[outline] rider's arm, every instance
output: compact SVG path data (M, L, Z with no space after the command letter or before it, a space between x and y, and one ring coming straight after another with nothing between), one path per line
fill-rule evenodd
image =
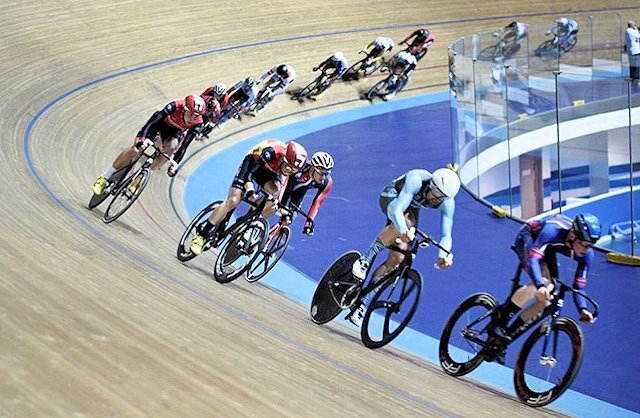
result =
M402 189L396 198L393 199L389 204L387 210L387 215L389 219L400 234L404 234L409 230L405 220L404 214L409 207L415 195L420 193L423 181L428 179L428 172L421 170L410 170L405 176L405 181Z
M455 202L454 198L445 198L440 206L441 215L440 232L441 236L439 244L448 251L450 251L452 247L452 239L453 217L455 210ZM443 258L447 257L447 253L441 249L439 251L439 257Z
M590 249L582 258L577 260L577 266L574 279L573 286L574 289L584 292L587 284L587 273L593 263L594 257L594 250ZM574 301L579 311L583 309L588 309L586 299L582 296L574 293Z
M316 216L319 210L323 203L326 199L330 191L333 186L333 179L330 177L328 177L328 180L323 188L322 185L318 190L314 198L311 206L308 213L309 217L313 220Z
M140 130L137 135L138 138L145 137L151 139L155 136L155 132L150 132L150 128L161 121L167 116L173 114L176 110L176 104L174 100L166 105L161 111L154 112L154 113Z

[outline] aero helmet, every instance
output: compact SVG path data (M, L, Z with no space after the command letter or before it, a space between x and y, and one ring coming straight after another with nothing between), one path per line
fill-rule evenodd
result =
M276 73L280 76L284 78L286 78L290 77L291 73L289 67L285 64L280 64L276 69Z
M223 83L217 83L214 87L214 94L218 96L219 97L223 96L227 91L226 85Z
M314 167L319 168L325 170L331 170L334 166L334 161L330 154L323 152L317 152L313 154L311 159L311 163Z
M184 105L186 109L190 112L194 114L200 115L204 114L206 110L206 106L204 101L201 96L192 94L185 98Z
M592 244L598 241L601 236L601 225L599 219L595 216L586 212L585 214L580 214L575 217L573 223L573 229L577 238L582 241L586 241L592 243Z
M297 171L303 168L306 162L307 158L307 152L304 147L295 141L290 141L287 145L285 156L285 159L287 163L293 170Z
M432 184L436 186L445 196L450 197L455 197L459 190L461 185L460 180L458 176L453 170L446 168L441 168L434 171L431 178Z

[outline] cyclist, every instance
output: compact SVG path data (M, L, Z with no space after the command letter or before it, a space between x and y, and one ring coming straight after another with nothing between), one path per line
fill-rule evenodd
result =
M573 287L582 290L586 285L586 276L594 260L594 252L592 247L601 236L601 224L597 217L587 213L578 215L573 219L561 214L525 223L516 237L514 248L523 267L532 280L531 284L521 286L509 300L499 306L492 314L492 333L499 338L509 340L508 334L534 319L553 300L553 279L558 277L557 253L575 260L577 264ZM581 322L592 323L595 318L587 308L587 304L583 297L577 295L574 300L579 311ZM512 318L527 304L534 299L533 304L522 311L518 317L509 325ZM496 357L497 362L504 364L504 352Z
M228 95L226 92L226 87L222 82L208 88L200 95L206 103L206 111L203 115L203 125L197 135L186 136L175 153L173 159L176 164L179 164L183 159L187 149L194 139L201 139L203 135L208 134L216 121L220 117L223 106L226 107L228 100ZM173 178L177 173L177 165L176 168L168 171L168 175Z
M290 84L294 82L296 78L296 73L294 69L291 65L281 64L275 66L261 76L258 82L264 85L262 89L258 94L258 98L265 94L268 94L268 102L271 102L277 94L282 94ZM256 110L257 113L261 113L264 109L264 105L262 108ZM266 93L268 88L271 93Z
M567 45L570 39L577 36L579 28L577 21L563 17L555 21L554 24L549 31L546 32L547 35L552 35L556 36L556 41L562 46Z
M432 31L426 28L421 28L416 30L406 37L401 43L407 45L406 51L412 53L416 55L424 49L429 47L435 40L435 36Z
M250 76L238 82L228 90L228 104L222 114L218 121L219 126L223 125L229 118L233 111L227 107L234 106L237 112L233 117L237 119L241 118L241 113L245 112L252 105L256 98L259 90L258 82L254 77Z
M146 139L154 141L158 136L161 140L161 150L169 155L173 155L178 147L180 140L190 141L192 137L199 133L203 123L202 116L206 110L206 105L204 101L199 95L191 94L182 99L175 100L165 105L163 109L154 113L138 133L132 147L120 153L111 165L93 184L93 191L95 195L102 195L109 184L109 180L114 173L128 164L144 151ZM162 157L155 160L151 166L151 170L157 170L165 163L166 158ZM177 170L177 164L172 164L167 171L168 176L173 176Z
M502 39L506 43L520 43L528 36L529 25L523 22L513 21L507 25L503 28L494 33L494 36Z
M331 175L331 171L334 166L334 161L330 154L323 152L317 152L312 155L310 160L301 170L287 178L287 183L281 196L280 201L286 206L293 204L299 207L308 190L315 188L317 191L310 208L308 212L309 219L307 219L303 228L303 233L311 237L314 233L314 229L312 221L317 214L321 206L326 199L333 186L333 180ZM285 225L291 223L294 219L282 219Z
M217 207L206 221L197 227L197 234L191 242L190 249L193 254L200 255L206 238L211 235L217 225L231 212L237 207L241 200L243 194L252 194L255 190L254 182L272 196L278 196L285 177L294 174L303 168L307 160L307 153L303 146L293 141L286 144L278 140L272 139L260 143L245 156L234 178L227 198L221 205ZM274 207L262 215L266 218L273 214Z
M369 50L367 54L367 69L371 68L375 60L391 52L395 45L394 41L388 37L378 37L366 47L365 50Z
M325 82L322 91L323 93L328 88L345 73L349 66L346 58L343 53L338 51L329 57L317 66L312 69L314 72L319 70L325 73L329 76ZM315 95L318 99L322 93Z
M390 87L387 94L381 97L385 101L393 97L407 85L410 76L416 67L417 63L415 56L405 51L401 51L393 57L387 65L392 76L389 82Z
M387 219L386 225L368 248L352 266L352 275L363 283L370 265L375 255L399 239L401 248L407 248L407 244L415 238L415 229L418 225L420 208L436 208L440 210L440 228L441 236L440 243L445 249L450 250L452 246L452 239L453 217L455 209L455 198L460 188L460 181L456 172L450 168L439 168L432 173L423 169L414 169L393 180L385 186L380 195L380 206ZM388 257L376 270L373 275L373 280L381 277L397 265L403 260L404 255L395 251L389 251ZM348 318L355 326L360 326L363 318L365 307L365 301L352 310ZM449 268L453 263L453 257L440 249L435 265L439 269Z

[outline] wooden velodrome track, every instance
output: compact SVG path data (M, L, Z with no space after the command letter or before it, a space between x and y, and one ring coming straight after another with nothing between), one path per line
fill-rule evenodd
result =
M472 380L448 378L435 366L392 348L373 351L361 346L357 334L339 325L315 326L308 318L308 309L259 284L218 285L209 276L210 259L182 265L173 256L186 216L172 209L167 194L168 177L156 174L140 202L119 221L107 226L101 222L101 210L86 210L92 182L132 138L152 112L172 100L221 80L230 85L249 74L258 75L276 62L290 62L298 71L298 85L311 80L311 67L337 49L351 58L376 35L385 34L399 41L418 25L436 23L437 41L405 94L422 94L447 88L446 51L450 42L464 34L495 29L519 14L569 11L576 1L467 1L395 0L253 2L49 0L0 1L2 120L0 204L0 417L67 417L340 416L416 416L521 417L559 415L550 409L534 410L518 404L512 393L502 393ZM357 99L358 84L334 86L320 102L301 105L281 98L256 120L228 123L224 135L265 122L261 129L330 111L366 104ZM580 0L580 10L602 9L603 1ZM194 54L192 58L139 70L141 66ZM240 138L232 135L211 148L212 152ZM179 187L191 170L187 164L176 181ZM637 2L620 0L615 6L634 6ZM256 44L240 50L231 46Z

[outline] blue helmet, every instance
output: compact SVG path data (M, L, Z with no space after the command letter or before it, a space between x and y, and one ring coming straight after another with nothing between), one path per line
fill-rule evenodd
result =
M596 243L601 236L601 225L599 219L595 216L586 212L585 214L580 214L576 216L573 222L573 230L579 240L592 243Z

